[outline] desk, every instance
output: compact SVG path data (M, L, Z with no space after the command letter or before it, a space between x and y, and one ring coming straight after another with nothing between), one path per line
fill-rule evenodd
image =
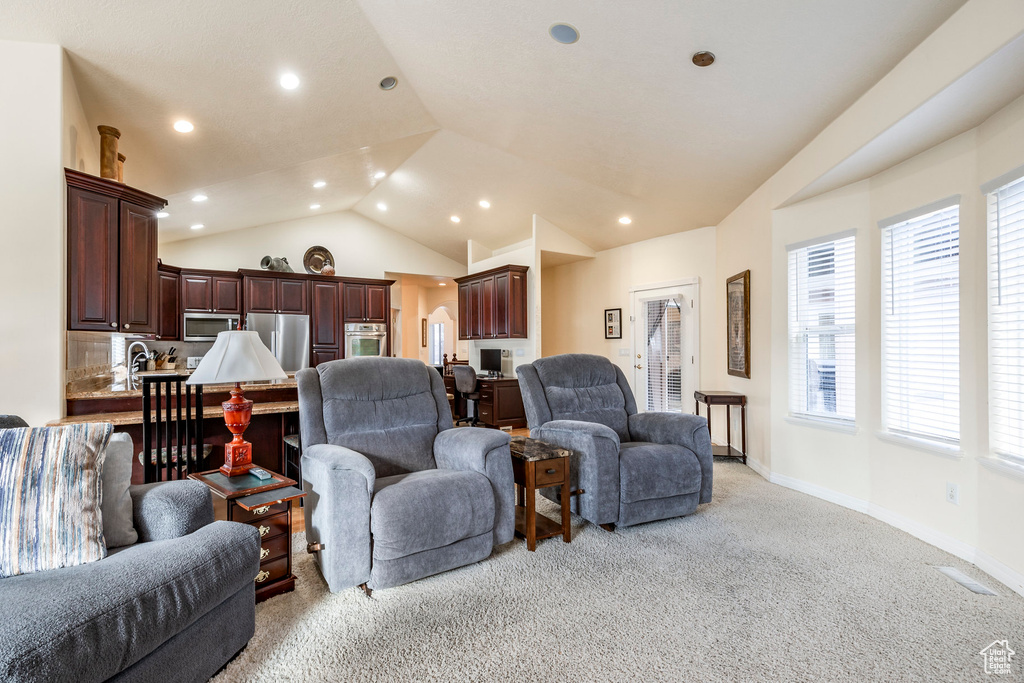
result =
M742 458L742 463L746 464L746 415L745 411L746 401L745 395L737 393L724 391L694 391L696 415L700 414L699 406L703 402L707 407L707 417L709 434L711 430L711 407L718 405L725 405L727 412L726 418L727 422L727 446L712 445L712 451L714 456ZM731 440L731 408L734 404L741 407L741 440L742 450L738 450L732 447Z
M478 378L478 389L480 396L477 408L478 419L487 426L498 428L504 427L517 428L522 428L527 426L525 411L518 381L514 378Z

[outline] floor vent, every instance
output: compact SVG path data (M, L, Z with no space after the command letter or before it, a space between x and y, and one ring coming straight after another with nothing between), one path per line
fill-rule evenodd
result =
M935 566L934 568L975 593L983 595L998 596L998 594L979 582L965 574L956 568L944 566Z

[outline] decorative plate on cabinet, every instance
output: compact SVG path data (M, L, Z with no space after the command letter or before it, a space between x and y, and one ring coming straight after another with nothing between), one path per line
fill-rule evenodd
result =
M320 274L324 267L328 265L333 267L335 263L331 252L323 246L311 246L305 253L303 260L303 264L306 272L313 274Z

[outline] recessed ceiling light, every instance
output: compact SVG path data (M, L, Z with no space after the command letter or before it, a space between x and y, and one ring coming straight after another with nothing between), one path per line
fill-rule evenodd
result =
M293 73L285 73L280 78L280 86L288 90L294 90L300 85L300 79Z
M386 211L387 207L386 203L382 202L378 202L380 203L377 203L377 208L381 211Z
M374 174L374 178L377 179L382 179L387 176L386 172L382 171L378 171L378 172Z
M459 223L461 219L460 220L460 216L454 215L450 217L450 220L454 223Z
M552 25L549 29L549 33L553 39L562 44L573 44L579 40L579 31L574 27L565 23L559 23Z
M190 229L195 230L199 230L205 228L204 224L195 224L190 226Z
M629 216L623 216L618 219L619 223L624 224L622 225L627 225L631 224L632 220Z
M158 218L165 218L169 217L169 213L165 211L161 211L156 214L157 219Z
M480 200L479 202L479 206L485 209L490 208L491 205L489 201L485 200Z
M319 209L321 205L319 204L314 204L316 203L312 204L311 203L310 208L311 210L315 210Z
M209 198L205 195L200 193L201 194L197 194L192 197L192 201L197 202L202 202L207 200Z
M398 82L397 77L389 76L382 79L379 84L379 87L384 90L390 90L395 88Z
M174 129L179 132L184 133L192 132L195 129L192 123L186 120L177 120L173 125Z
M440 282L439 281L438 286L447 286L447 283L445 282Z
M319 180L315 182L314 181L313 186L314 188L319 189L325 187L327 183L323 180Z
M693 64L699 67L707 67L714 63L715 59L715 55L709 51L698 51L692 55L692 60Z

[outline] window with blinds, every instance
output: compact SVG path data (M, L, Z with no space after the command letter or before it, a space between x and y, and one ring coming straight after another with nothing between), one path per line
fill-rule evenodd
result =
M855 416L855 236L829 237L827 241L790 247L788 256L789 368L790 411L792 415L853 423Z
M989 335L990 439L992 450L1001 455L1024 459L1024 176L988 193L989 311Z
M959 442L960 428L959 267L959 205L954 204L888 225L883 223L883 294L882 307L883 423L889 432L953 445Z

